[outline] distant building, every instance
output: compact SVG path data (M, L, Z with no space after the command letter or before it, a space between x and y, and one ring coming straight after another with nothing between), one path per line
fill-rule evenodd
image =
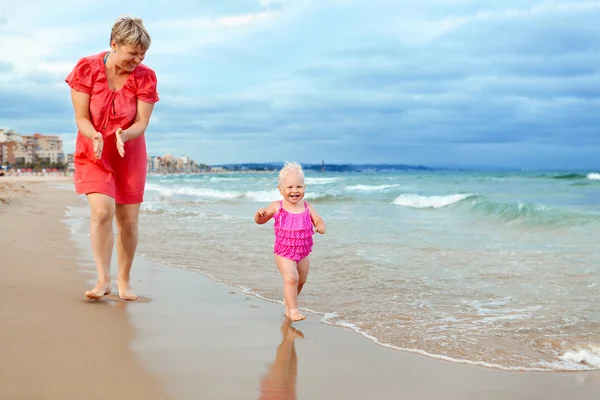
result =
M14 130L10 130L0 129L0 143L3 142L10 142L12 141L21 142L21 135L17 134Z
M147 171L150 173L166 174L171 173L194 173L206 171L211 169L208 165L196 163L194 160L187 156L176 157L169 154L166 154L162 156L149 156L147 160Z
M22 137L26 147L32 155L34 160L40 162L54 164L65 164L65 156L63 150L63 143L59 136L44 135L37 133L31 136L23 135Z
M13 141L6 141L4 142L0 142L0 164L4 165L9 164L15 164L22 160L28 160L30 159L27 155L25 148L22 143Z
M15 163L15 153L17 149L17 142L21 143L21 137L15 132L11 130L0 129L0 165L13 164Z
M50 164L65 164L65 155L63 151L63 143L59 136L45 135L37 133L33 135L21 135L12 130L8 130L0 129L0 164L29 164L33 163Z
M67 153L67 169L70 171L74 171L74 155L73 153L69 153L68 155Z

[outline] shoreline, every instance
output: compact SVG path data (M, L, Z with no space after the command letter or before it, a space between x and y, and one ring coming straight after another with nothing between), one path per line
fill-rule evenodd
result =
M70 232L65 210L67 206L86 206L75 193L51 187L59 182L25 182L21 192L8 204L0 203L0 232L4 238L13 238L17 241L2 252L0 275L0 314L11 329L0 333L5 355L0 363L0 398L105 398L107 393L94 397L92 381L99 373L112 393L128 389L131 398L171 398L178 399L219 398L254 399L271 394L297 394L299 399L432 398L455 399L596 399L600 389L600 371L580 372L512 372L445 361L378 345L347 329L321 323L321 315L309 314L306 321L286 326L281 305L248 295L241 289L213 280L204 274L166 265L137 256L132 274L132 285L141 300L131 303L122 302L113 294L98 302L85 302L83 292L96 279L87 236ZM26 246L29 241L37 244L33 251ZM114 257L112 275L117 274Z

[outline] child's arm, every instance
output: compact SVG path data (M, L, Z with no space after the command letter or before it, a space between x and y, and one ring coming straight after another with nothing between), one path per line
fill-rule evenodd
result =
M325 234L327 227L324 221L319 215L314 208L310 203L307 203L313 224L315 227L316 232L320 233L321 234Z
M254 218L255 222L258 224L263 224L269 221L277 211L278 209L278 202L276 201L269 204L270 205L266 208L261 208L255 213Z

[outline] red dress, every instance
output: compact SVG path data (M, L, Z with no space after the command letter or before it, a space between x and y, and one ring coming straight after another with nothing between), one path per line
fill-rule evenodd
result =
M90 102L89 106L91 122L97 132L103 134L104 144L101 160L97 160L94 153L92 140L78 132L74 157L75 172L74 177L76 191L80 194L101 193L114 198L117 204L137 204L143 201L147 167L147 155L144 135L125 142L125 156L121 157L117 152L115 131L119 128L126 129L133 124L137 111L137 99L149 103L158 102L157 81L154 71L141 63L131 72L122 88L116 91L111 90L108 85L103 58L107 52L81 59L66 79L67 84L73 89L90 95Z

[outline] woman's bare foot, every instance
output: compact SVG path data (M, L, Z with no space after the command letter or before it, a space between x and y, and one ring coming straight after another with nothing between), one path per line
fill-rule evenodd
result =
M85 292L85 296L90 300L100 300L103 296L111 293L110 280L108 281L99 281L92 290Z
M293 321L297 321L304 320L306 317L302 314L300 313L299 309L291 309L286 315L289 319Z
M135 301L138 297L134 293L131 288L129 282L121 282L117 281L117 286L119 293L119 298L126 301Z

